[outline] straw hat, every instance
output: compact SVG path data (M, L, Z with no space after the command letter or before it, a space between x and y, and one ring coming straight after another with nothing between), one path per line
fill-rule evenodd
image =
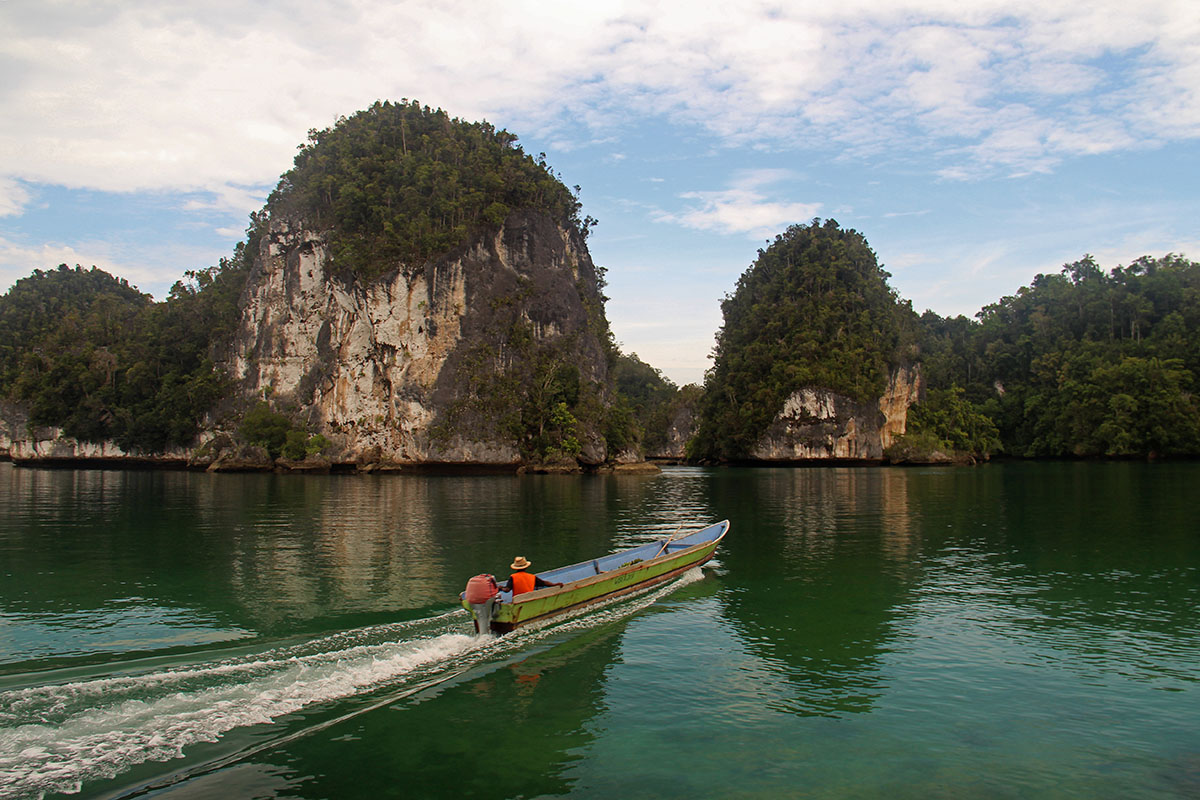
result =
M528 568L532 564L522 556L517 556L514 561L510 566L511 569L518 570L522 570Z

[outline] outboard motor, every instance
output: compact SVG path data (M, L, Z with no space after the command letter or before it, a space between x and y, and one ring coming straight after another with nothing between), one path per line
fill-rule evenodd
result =
M487 633L491 630L490 625L493 609L499 593L499 588L492 574L480 574L469 579L464 592L464 598L471 607L475 626L476 633Z

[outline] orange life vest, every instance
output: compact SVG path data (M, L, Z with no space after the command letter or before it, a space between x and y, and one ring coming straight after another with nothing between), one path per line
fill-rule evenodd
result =
M510 577L514 596L523 593L534 590L536 583L536 576L525 571L512 573Z

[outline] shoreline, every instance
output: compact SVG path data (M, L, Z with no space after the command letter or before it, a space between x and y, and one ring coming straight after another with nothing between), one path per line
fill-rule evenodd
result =
M870 459L844 459L745 460L706 463L667 457L648 457L642 462L585 466L430 462L416 463L299 462L278 461L271 464L225 466L214 469L212 464L180 458L130 457L60 457L14 458L8 452L0 451L0 463L7 462L20 469L162 471L206 472L226 474L347 475L445 475L651 475L661 473L663 467L760 468L771 469L817 469L825 467L914 468L942 467L953 468L980 466L990 463L1019 463L1068 462L1084 463L1137 462L1157 463L1200 460L1200 456L1138 456L1025 458L1009 456L995 456L986 460L966 459L892 462L884 458Z
M180 458L132 457L57 457L15 458L6 452L0 452L0 463L7 462L20 469L203 472L225 474L279 474L298 475L311 474L330 475L521 475L526 474L571 475L614 474L620 475L657 474L662 471L659 466L649 461L621 464L569 467L561 465L541 465L431 462L407 463L310 462L288 462L282 459L270 464L237 464L213 468L213 464Z

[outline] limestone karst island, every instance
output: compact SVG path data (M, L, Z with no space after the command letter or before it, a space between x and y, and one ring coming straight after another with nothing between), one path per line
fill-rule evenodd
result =
M721 304L724 320L704 385L677 387L635 355L622 353L605 317L605 270L593 263L586 244L593 221L543 157L530 157L505 130L407 101L377 104L310 136L233 253L211 268L189 271L161 302L100 269L61 265L21 279L0 300L0 453L23 464L138 464L217 470L376 471L441 467L547 471L654 470L647 460L689 460L708 463L966 463L993 457L1171 457L1200 453L1200 264L1172 255L1105 269L1088 255L983 308L974 319L917 313L894 290L863 234L820 219L790 226L758 253Z

